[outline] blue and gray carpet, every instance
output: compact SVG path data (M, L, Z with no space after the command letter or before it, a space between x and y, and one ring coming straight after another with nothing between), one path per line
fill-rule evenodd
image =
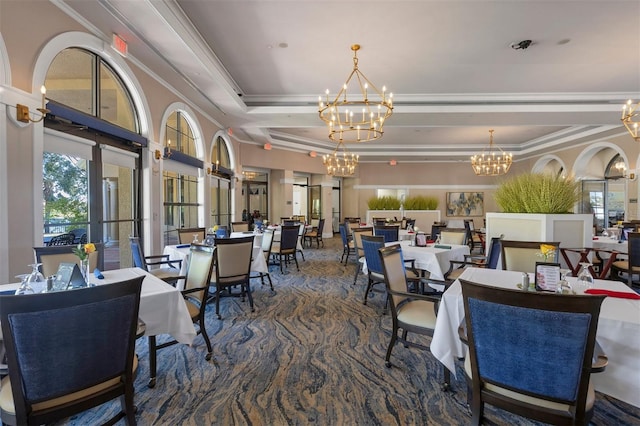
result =
M442 368L429 352L397 345L392 355L393 368L384 367L384 356L390 335L391 319L382 313L384 297L378 292L365 307L362 303L365 280L361 275L356 286L352 286L355 263L352 258L346 267L339 263L341 250L340 238L325 240L325 248L305 250L306 261L300 261L300 272L291 267L286 275L274 267L271 274L276 292L254 280L255 313L238 298L225 298L221 300L222 320L216 319L214 303L208 309L207 327L215 352L210 362L205 361L206 347L201 336L197 337L193 346L175 345L158 352L158 380L155 389L148 389L148 350L145 338L139 339L137 351L141 362L136 384L137 420L140 425L461 425L471 421L466 403L466 386L460 373L450 393L439 390L443 379ZM592 425L640 425L640 409L598 393ZM101 423L119 409L119 403L115 401L100 408L73 417L60 425L91 425ZM485 411L488 425L530 425L535 423L489 407Z

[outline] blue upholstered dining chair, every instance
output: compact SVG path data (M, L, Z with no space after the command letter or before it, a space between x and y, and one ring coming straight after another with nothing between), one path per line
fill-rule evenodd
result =
M140 268L169 283L175 284L181 272L182 260L170 260L169 254L145 256L142 247L139 237L130 236L129 238L131 251L132 253L134 266Z
M343 247L343 252L341 256L341 263L344 262L346 266L348 262L349 255L353 253L355 254L355 248L352 240L349 236L347 228L345 224L339 224L339 230Z
M597 361L593 364L596 333L600 310L604 297L591 295L563 295L525 292L501 288L461 280L465 314L466 336L462 336L470 349L464 367L471 390L472 425L482 424L485 403L542 422L554 424L588 424L592 415L595 396L590 380L590 373L603 371L607 363L606 355L597 354Z
M141 287L144 276L126 281L74 290L18 296L0 296L0 316L9 374L2 382L2 397L0 401L0 411L3 424L17 425L32 424L50 424L119 398L122 409L110 420L114 423L125 417L129 425L135 425L134 381L137 364L135 348Z
M362 248L367 265L367 286L364 295L363 304L367 304L369 293L372 291L375 284L384 284L384 276L383 267L378 252L379 249L385 247L384 238L383 236L362 235L360 238L362 244Z
M374 229L374 235L379 236L383 236L385 242L395 242L399 240L399 225L386 225L382 226L376 226Z

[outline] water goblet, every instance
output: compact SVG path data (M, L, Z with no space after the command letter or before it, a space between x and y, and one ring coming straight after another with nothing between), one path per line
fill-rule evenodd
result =
M192 244L198 244L199 240L198 242L198 234L193 234L194 238L192 242Z
M577 288L583 292L588 289L592 287L594 282L594 279L589 270L591 263L587 262L580 262L581 269L578 275L577 280Z
M15 295L35 294L33 293L35 293L34 289L29 285L28 279L30 275L31 274L20 274L22 275L17 275L16 278L20 279L21 283L17 290L15 291Z

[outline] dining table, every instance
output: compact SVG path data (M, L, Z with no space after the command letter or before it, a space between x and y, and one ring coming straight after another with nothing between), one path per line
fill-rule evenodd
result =
M384 243L388 246L396 244L401 244L402 253L405 260L414 260L414 265L416 269L428 272L430 278L434 280L443 281L445 273L450 269L451 261L463 261L465 257L470 254L469 246L465 245L439 244L432 243L425 246L415 246L411 240L400 240L402 241ZM363 273L367 273L366 261L363 262Z
M144 275L142 284L138 317L145 323L145 331L144 335L149 336L168 334L181 343L191 345L196 336L196 331L182 294L177 288L156 277L140 268L125 268L100 272L103 278L98 278L95 273L89 275L89 285L101 285L117 283ZM0 292L15 291L20 284L15 283L0 285ZM42 282L42 288L32 285L36 291L43 291L47 285ZM151 372L152 377L155 377L155 372Z
M185 276L188 268L188 262L191 244L179 244L177 245L168 245L164 247L163 254L168 255L170 260L181 260L180 276ZM269 272L268 265L262 250L261 244L258 245L254 237L254 241L250 271L255 273L264 274L268 274ZM184 288L184 279L182 279L177 281L176 286L180 290ZM240 235L233 236L233 234L244 234L242 233L232 233L230 238L238 238Z
M640 370L637 365L640 355L640 300L607 296L601 307L596 339L598 349L608 357L608 365L603 372L592 374L591 378L595 390L640 408ZM442 295L430 348L433 355L455 376L457 360L465 357L467 349L459 337L458 328L463 323L465 315L460 279L496 287L517 289L522 277L522 272L469 267L461 275ZM630 294L635 292L622 282L597 279L593 283L593 288ZM578 288L575 277L566 277L576 293L584 293L584 288Z

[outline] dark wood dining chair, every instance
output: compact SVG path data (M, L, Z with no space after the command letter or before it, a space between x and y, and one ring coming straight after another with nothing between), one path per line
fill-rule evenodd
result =
M500 288L461 280L466 326L460 330L461 337L469 349L465 364L465 372L470 389L471 424L479 425L483 422L485 403L540 422L555 424L587 425L592 417L595 395L590 379L591 373L603 371L607 364L606 356L598 353L593 363L599 315L604 296L586 295L565 295L523 292L518 290Z
M0 414L3 424L15 425L38 424L50 424L119 398L121 406L120 411L106 424L115 424L119 419L126 418L127 424L135 426L134 381L137 365L135 348L141 288L144 276L122 282L79 289L19 296L0 296L0 317L9 375L2 383L2 397L0 401Z

